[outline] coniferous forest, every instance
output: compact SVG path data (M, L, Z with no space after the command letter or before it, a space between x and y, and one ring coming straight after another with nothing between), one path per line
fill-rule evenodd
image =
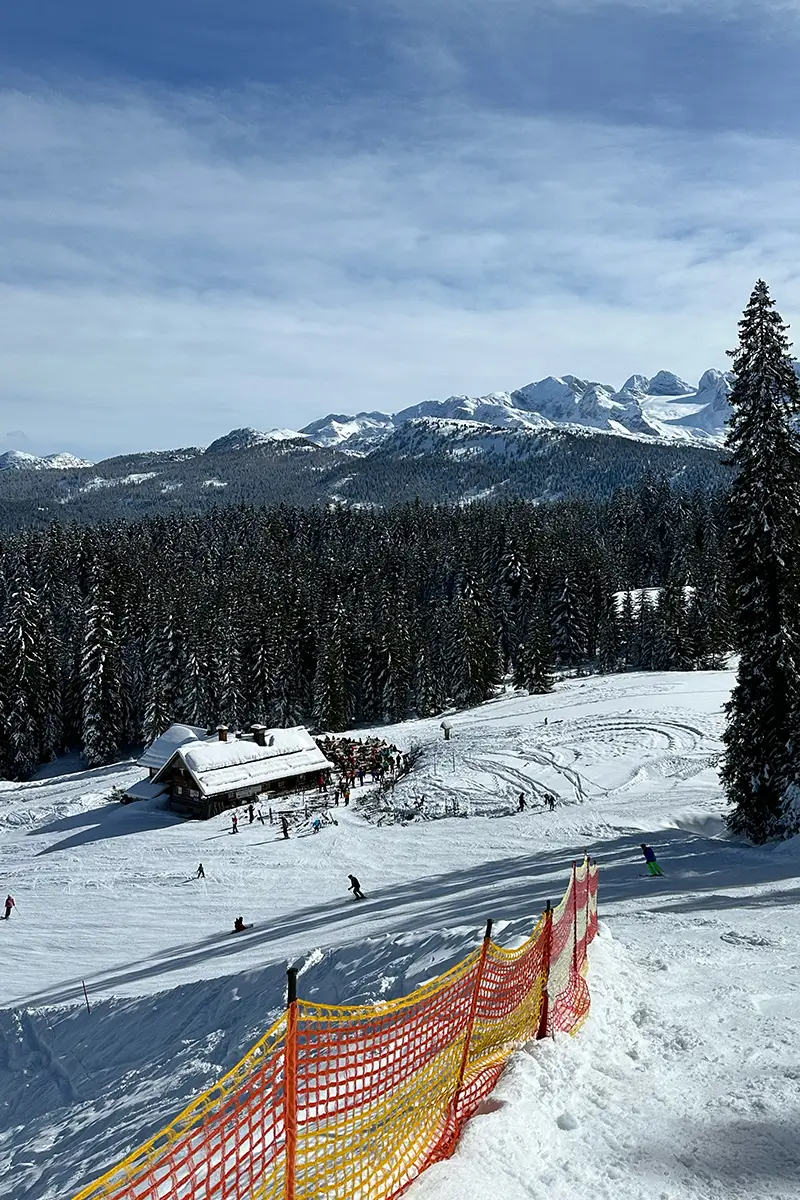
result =
M506 674L531 691L546 691L556 670L692 669L719 666L730 647L726 502L723 492L673 490L666 478L649 477L605 500L571 500L539 505L519 501L454 507L411 504L386 509L265 507L229 507L194 517L175 516L89 526L54 524L44 530L10 533L0 543L0 774L22 779L66 747L81 747L89 764L99 764L161 732L174 719L200 726L304 723L321 731L437 713L449 705L468 706L485 700ZM614 596L652 587L657 593Z

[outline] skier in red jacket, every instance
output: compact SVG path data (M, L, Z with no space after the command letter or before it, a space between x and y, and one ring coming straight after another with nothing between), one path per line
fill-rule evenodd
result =
M15 902L13 896L10 894L6 897L4 914L2 919L9 919L13 908L15 907Z

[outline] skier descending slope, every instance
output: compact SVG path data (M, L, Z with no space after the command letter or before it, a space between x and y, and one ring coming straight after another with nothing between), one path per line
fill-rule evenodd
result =
M640 847L646 861L650 875L655 876L662 876L663 872L656 860L656 856L652 847L642 843Z
M348 889L348 891L352 891L355 899L360 899L365 898L361 891L359 881L354 875L348 875L351 885Z
M8 920L15 905L15 902L12 895L8 894L5 903L4 913L2 919Z

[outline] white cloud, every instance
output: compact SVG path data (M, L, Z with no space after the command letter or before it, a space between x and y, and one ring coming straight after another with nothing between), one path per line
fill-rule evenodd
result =
M603 7L628 8L654 13L698 12L697 0L492 0L491 5L482 0L389 0L392 8L421 22L465 20L490 25L506 18L538 11L591 12ZM754 13L761 17L784 16L793 19L800 15L800 0L706 0L702 7L705 15L726 17L735 16L753 17ZM360 0L366 4L372 0Z
M300 425L329 410L400 407L433 395L517 386L543 374L570 372L619 383L627 373L669 367L689 377L723 361L753 280L765 275L787 320L800 306L800 283L794 271L800 245L793 144L728 135L694 140L686 134L460 111L429 117L398 140L364 140L365 111L332 114L289 112L262 95L228 108L216 101L96 94L94 98L15 93L0 101L0 156L8 171L0 190L0 228L7 251L5 283L0 290L0 427L38 433L41 448L85 451L205 442L235 424Z

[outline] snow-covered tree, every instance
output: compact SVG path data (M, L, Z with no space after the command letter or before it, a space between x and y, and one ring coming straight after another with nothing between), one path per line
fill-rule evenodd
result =
M585 658L587 649L587 632L585 615L579 590L573 578L568 576L564 579L562 587L553 607L552 616L552 641L557 663L561 665L574 666L578 664Z
M730 827L757 842L786 835L798 826L800 816L787 799L794 794L800 768L798 717L800 690L800 442L795 424L800 410L800 390L790 354L787 331L764 282L758 280L740 324L739 347L732 352L736 379L730 399L733 411L728 430L729 461L735 470L729 501L733 586L733 609L740 659L736 685L727 709L726 750L722 774L731 806Z
M335 731L347 728L352 723L353 703L354 696L351 677L352 661L352 649L347 620L343 605L337 601L328 624L321 632L318 662L314 683L314 723L318 729Z
M514 683L533 694L549 693L552 689L552 677L551 672L553 655L550 634L549 621L541 605L537 604L529 618L527 631L517 653L514 675Z
M121 714L119 683L118 652L111 607L111 601L100 571L95 568L92 573L89 595L87 599L80 668L82 702L81 706L83 752L90 766L100 765L110 760L118 749Z
M26 779L41 762L43 739L46 735L45 719L48 708L48 674L44 657L44 644L41 635L41 599L32 585L25 564L18 563L11 583L0 638L0 672L4 710L3 731L3 754L6 772L14 779Z

